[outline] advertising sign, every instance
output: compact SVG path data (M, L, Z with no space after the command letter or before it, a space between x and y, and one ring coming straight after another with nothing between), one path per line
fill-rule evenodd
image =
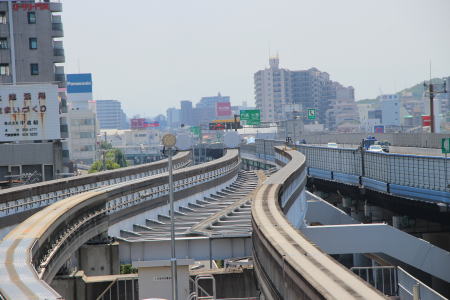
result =
M259 125L260 123L260 110L241 110L240 113L240 120L245 122L246 125Z
M220 102L216 103L216 116L230 116L232 113L231 109L231 105L230 102Z
M422 120L422 126L424 127L431 126L431 119L430 115L425 115L421 116Z
M374 133L384 133L384 125L375 125L374 128Z
M130 119L131 130L132 129L141 129L145 128L144 122L145 124L145 118L132 118L134 119Z
M57 85L47 84L27 84L29 85L11 86L3 86L0 90L0 142L13 141L26 141L41 140L60 139L60 119L58 95L58 89Z
M67 74L67 93L69 94L84 93L92 93L92 76L89 72L84 74Z

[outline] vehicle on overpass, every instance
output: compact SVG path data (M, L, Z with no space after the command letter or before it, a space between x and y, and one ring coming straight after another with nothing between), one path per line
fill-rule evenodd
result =
M367 151L374 152L384 152L382 146L380 145L371 145L368 149Z

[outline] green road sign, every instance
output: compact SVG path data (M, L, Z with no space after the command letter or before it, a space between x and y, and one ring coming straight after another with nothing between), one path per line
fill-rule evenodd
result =
M308 119L312 120L316 119L316 109L308 109L307 111L307 115Z
M199 126L194 126L190 127L190 130L192 134L199 136L201 135L201 130Z
M260 123L260 110L241 110L240 113L240 119L241 121L245 121L246 125L259 125Z
M450 138L444 138L441 140L442 152L443 154L447 154L450 153Z

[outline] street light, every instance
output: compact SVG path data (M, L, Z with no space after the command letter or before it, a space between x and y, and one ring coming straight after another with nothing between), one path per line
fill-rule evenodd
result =
M171 265L172 287L172 300L178 300L177 287L177 268L175 248L175 240L174 215L173 179L172 170L173 172L172 161L172 149L176 143L176 136L172 134L165 134L162 138L162 142L164 146L168 149L168 158L169 180L169 196L170 206L171 228Z

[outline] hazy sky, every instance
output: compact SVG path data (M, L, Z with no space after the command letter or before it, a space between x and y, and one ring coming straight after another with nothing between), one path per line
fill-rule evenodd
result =
M150 116L165 112L168 107L179 106L179 100L186 99L196 102L203 96L216 95L219 91L224 95L229 95L233 104L241 104L243 100L254 105L253 74L268 65L269 49L272 56L279 52L280 66L293 70L315 67L330 74L332 80L355 87L356 99L375 97L379 94L394 92L429 78L429 63L431 59L433 77L450 76L450 0L326 0L305 1L301 0L137 0L133 1L103 0L65 0L63 18L65 30L66 73L89 72L93 74L95 99L119 99L129 117L135 114Z

